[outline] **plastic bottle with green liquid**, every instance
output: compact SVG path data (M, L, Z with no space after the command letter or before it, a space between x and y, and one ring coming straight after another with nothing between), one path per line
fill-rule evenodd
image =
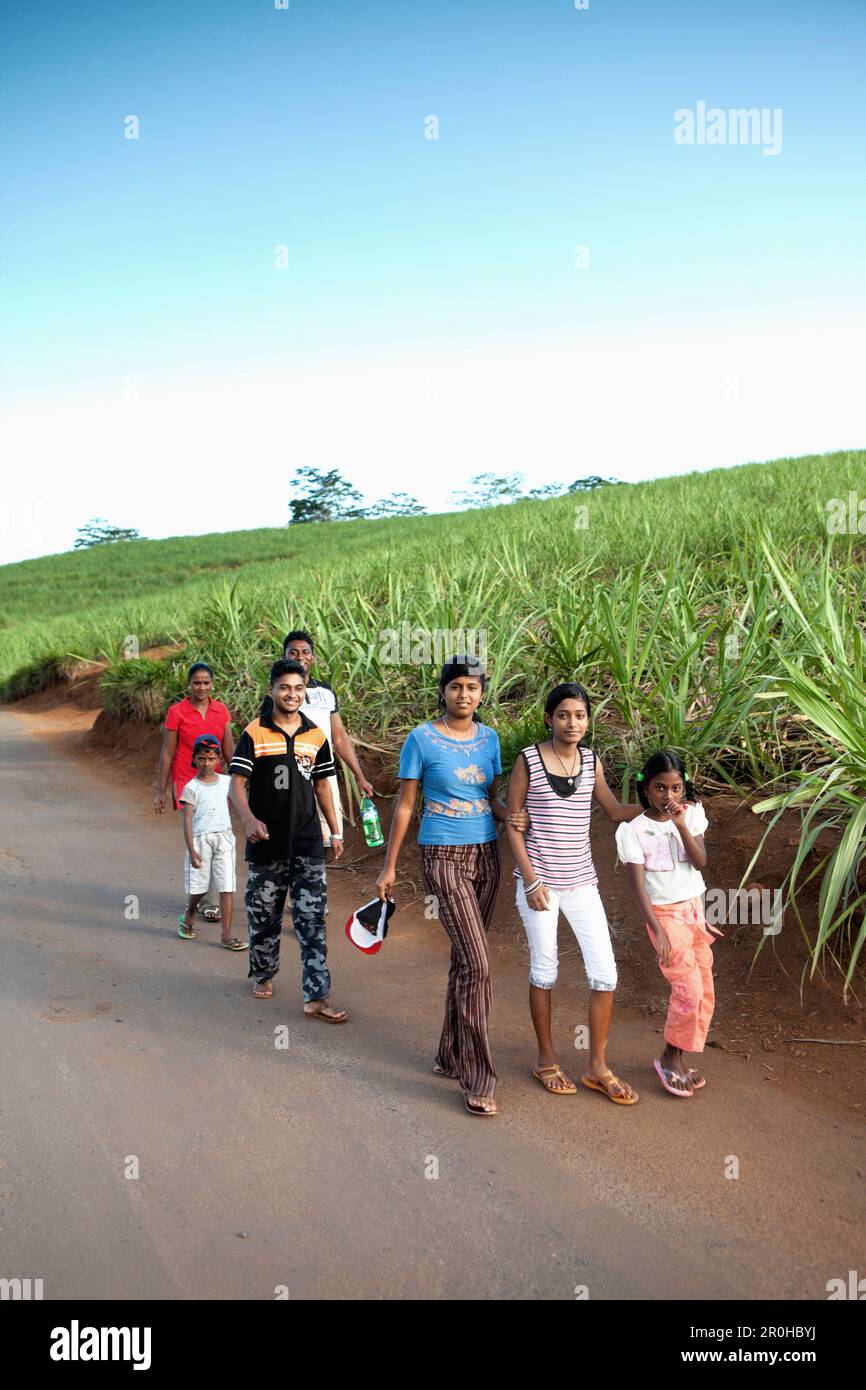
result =
M374 802L370 797L364 796L361 800L359 806L364 834L367 845L372 848L381 846L384 842L379 815Z

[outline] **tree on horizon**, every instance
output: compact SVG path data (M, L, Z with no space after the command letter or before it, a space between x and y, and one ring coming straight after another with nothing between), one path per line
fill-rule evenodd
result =
M396 492L372 504L365 514L370 519L398 516L419 515L426 514L426 509L412 495L402 492Z
M134 528L124 528L116 526L102 518L92 518L86 524L78 529L77 537L73 549L90 548L103 544L142 539L140 532Z
M361 507L362 494L342 476L337 468L326 471L303 465L297 469L291 483L295 493L289 503L289 524L354 519L366 515Z
M459 506L470 508L486 507L509 503L520 499L522 493L523 475L519 472L498 476L491 472L476 474L471 478L467 489L453 494L453 500Z
M620 480L612 477L604 478L598 475L591 475L585 478L579 479L568 486L567 492L571 493L581 491L592 490L609 485L619 485Z

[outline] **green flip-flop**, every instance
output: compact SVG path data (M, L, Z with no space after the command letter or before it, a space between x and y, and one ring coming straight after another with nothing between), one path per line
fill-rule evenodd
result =
M184 939L195 939L197 934L194 928L188 928L186 922L185 914L180 914L178 918L178 935Z

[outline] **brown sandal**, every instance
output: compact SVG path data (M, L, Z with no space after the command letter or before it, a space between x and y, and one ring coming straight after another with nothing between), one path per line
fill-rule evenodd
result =
M269 999L273 997L273 985L271 979L261 982L256 982L253 988L253 996L258 999Z
M333 1007L328 999L321 999L304 1005L304 1015L309 1018L318 1018L328 1023L339 1024L348 1020L348 1014L346 1010L338 1010Z
M635 1092L630 1097L623 1094L617 1095L611 1093L616 1087L622 1092L627 1084L623 1082L610 1071L607 1071L602 1078L598 1078L585 1075L581 1078L581 1084L590 1089L599 1091L615 1104L626 1105L632 1105L638 1101L639 1095ZM629 1090L634 1090L630 1086Z
M531 1074L549 1093L556 1095L563 1095L576 1094L577 1088L575 1084L566 1077L558 1063L534 1069ZM564 1087L555 1087L550 1083L556 1079L561 1079L567 1083Z
M463 1092L464 1103L467 1110L473 1115L486 1116L495 1116L498 1112L495 1102L492 1097L471 1096L468 1092Z

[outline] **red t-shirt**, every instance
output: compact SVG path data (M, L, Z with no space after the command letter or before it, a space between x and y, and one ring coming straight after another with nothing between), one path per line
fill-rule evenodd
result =
M187 696L182 701L172 704L167 712L164 728L177 731L177 744L175 756L170 769L176 806L184 787L197 773L192 761L192 752L195 739L205 733L216 735L221 746L225 729L231 721L231 715L227 707L220 701L211 699L204 715L193 706Z

